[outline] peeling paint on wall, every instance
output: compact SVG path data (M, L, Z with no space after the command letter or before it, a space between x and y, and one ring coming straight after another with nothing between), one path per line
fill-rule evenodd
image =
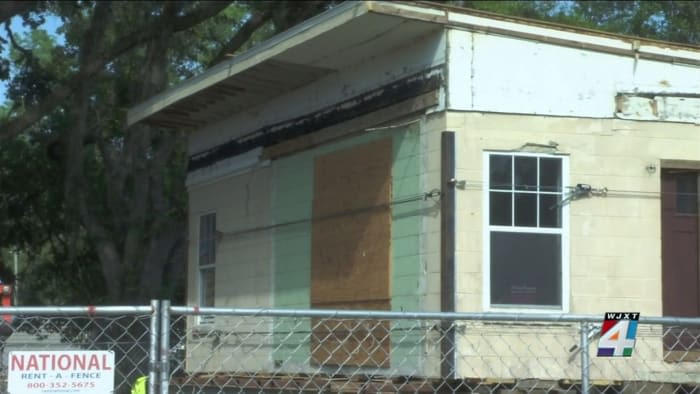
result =
M454 29L448 31L448 101L450 110L580 117L605 118L619 116L614 99L618 93L654 92L631 107L644 106L645 119L686 122L698 122L697 106L691 98L700 98L699 70L697 66L646 59L596 51L591 49L567 47L550 43ZM665 96L666 100L654 100L659 115L653 115L646 99L654 99L655 96Z
M648 120L690 123L700 124L700 95L657 95L652 93L648 94L641 93L631 94L619 93L615 98L616 106L616 117L628 120Z

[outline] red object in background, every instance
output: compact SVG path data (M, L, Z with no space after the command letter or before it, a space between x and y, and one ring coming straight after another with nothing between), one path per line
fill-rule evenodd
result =
M5 284L0 284L1 288L0 294L1 306L4 307L12 307L12 300L13 286ZM5 314L1 317L4 321L9 323L13 321L13 316Z

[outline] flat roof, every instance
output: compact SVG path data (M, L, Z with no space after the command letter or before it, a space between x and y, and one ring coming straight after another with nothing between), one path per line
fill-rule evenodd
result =
M140 122L168 128L197 128L259 104L279 95L304 85L347 66L347 59L357 59L386 50L446 26L465 30L533 39L555 44L662 61L700 65L700 47L634 37L546 22L500 15L437 3L420 2L350 1L341 4L259 44L245 52L219 63L201 74L166 90L131 108L126 116L128 126ZM371 40L374 45L363 45Z

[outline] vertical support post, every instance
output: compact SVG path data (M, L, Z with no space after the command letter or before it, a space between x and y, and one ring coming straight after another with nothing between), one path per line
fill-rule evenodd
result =
M150 343L149 350L149 374L147 383L148 387L148 394L157 394L157 385L159 366L158 344L159 340L160 301L156 300L151 300L151 305L152 311L150 324L149 339Z
M589 358L589 343L588 338L589 326L587 322L581 322L580 338L581 354L581 394L588 394L590 391L590 381Z
M441 134L441 246L441 312L455 312L455 183L455 132L446 131ZM455 379L455 349L456 345L455 336L455 322L442 321L441 361L441 375L443 379Z
M19 306L19 283L18 260L18 253L16 249L13 253L14 261L14 278L13 301L14 301L12 305L15 306Z
M168 394L170 383L170 323L170 300L161 300L161 315L160 322L161 326L160 343L160 386L161 394Z
M700 172L697 172L696 176L697 198L697 222L698 220L697 227L697 241L698 255L697 253L698 261L697 260L698 268L698 284L700 284ZM698 305L700 305L700 288L696 287L697 296L698 300Z

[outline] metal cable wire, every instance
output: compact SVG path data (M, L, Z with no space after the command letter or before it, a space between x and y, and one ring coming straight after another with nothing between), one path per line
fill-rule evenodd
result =
M437 202L441 195L441 191L437 189L432 189L431 191L410 196L403 197L384 204L379 204L371 206L348 210L340 211L331 215L319 216L277 223L269 225L253 227L235 231L221 232L224 237L233 237L254 232L270 230L282 227L331 219L363 213L390 207L396 205L419 201L423 201L432 200Z
M675 195L680 196L697 196L698 192L674 192L652 191L634 190L616 189L612 189L605 187L591 189L594 191L601 191L605 190L608 194L612 193L627 194L638 194L648 196ZM529 192L533 193L536 192L538 185L516 184L512 188L506 189L489 189L489 191L509 192ZM483 189L487 182L479 181L465 181L465 188L484 190ZM564 189L575 190L579 184L571 186L564 186ZM549 193L562 193L560 192L546 191Z

